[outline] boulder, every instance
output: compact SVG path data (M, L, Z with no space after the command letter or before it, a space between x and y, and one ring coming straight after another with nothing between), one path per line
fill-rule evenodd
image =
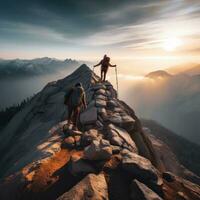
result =
M110 122L111 123L112 123L120 127L126 129L124 130L130 131L134 129L135 121L133 118L128 115L122 117L119 113L114 113L114 114L108 117L108 119Z
M71 174L76 175L85 175L90 173L94 173L97 171L93 168L94 167L87 162L87 161L82 159L82 158L75 156L71 156L70 160L68 164L68 168Z
M102 174L97 175L93 174L89 174L82 180L80 182L67 192L65 193L56 200L84 200L82 199L89 200L108 200L108 190L106 181L104 175Z
M95 94L98 95L102 95L106 96L106 90L104 89L100 89L96 91Z
M154 181L158 181L158 176L156 168L153 166L149 160L135 153L131 152L128 150L125 149L121 151L122 157L122 167L136 178L139 180L143 181L147 180L147 181L151 180Z
M87 106L87 109L94 107L95 107L95 100L92 100L92 102L91 100Z
M83 146L87 146L94 140L98 140L98 131L95 129L91 129L83 133L82 139L81 142L82 147Z
M123 143L126 143L128 148L130 146L131 151L135 152L136 153L138 152L137 148L134 142L127 131L123 129L112 124L109 124L108 127L108 138L110 138L110 140L111 144L115 145L122 146Z
M98 99L106 101L107 99L107 97L103 95L99 94L101 95L95 95L95 99Z
M98 107L106 107L106 101L101 99L96 99L95 105Z
M110 100L107 102L107 107L112 109L113 108L118 107L119 106L117 102L118 101Z
M81 124L85 125L86 124L92 124L96 122L97 120L97 109L96 107L92 107L85 110L85 111L81 113L80 118L80 120Z
M84 159L89 160L109 160L112 155L112 148L109 142L109 141L102 139L100 141L96 140L93 140L91 144L84 149Z
M75 147L75 141L74 137L70 136L66 138L65 138L63 142L62 146L67 148L71 148Z
M144 184L135 179L135 180L132 181L131 186L131 199L136 200L164 200L159 196L157 194Z
M115 137L110 138L110 140L109 140L112 145L116 145L117 146L122 147L124 141L123 140L123 139L118 136L113 136Z
M96 124L98 130L103 130L104 128L104 126L100 120L98 120L97 119Z

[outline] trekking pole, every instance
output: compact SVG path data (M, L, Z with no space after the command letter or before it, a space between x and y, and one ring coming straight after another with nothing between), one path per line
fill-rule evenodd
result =
M115 67L116 79L117 91L117 97L118 95L118 77L117 70L117 66Z

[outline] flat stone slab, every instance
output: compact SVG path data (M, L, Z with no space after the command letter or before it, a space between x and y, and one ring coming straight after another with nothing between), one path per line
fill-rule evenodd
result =
M106 105L107 105L105 100L100 99L96 99L96 101L95 105L98 107L106 107Z
M163 200L162 198L148 187L146 185L135 179L135 180L132 181L131 188L131 199L136 200Z
M102 139L100 140L93 140L91 144L84 149L84 154L83 158L87 160L109 160L112 155L112 148L109 142L109 141Z
M89 174L76 185L57 199L58 200L108 200L108 191L107 184L105 179L104 174L94 175L96 174Z
M108 128L110 132L114 132L115 133L114 136L115 138L116 136L115 134L117 134L122 140L130 146L131 146L133 151L136 153L138 152L137 148L134 142L128 132L125 130L112 124L109 124Z
M96 123L97 119L97 109L96 107L92 107L85 110L85 111L80 114L80 120L81 124L91 124Z
M131 117L127 115L123 116L122 117L119 113L115 113L113 114L109 116L108 115L108 119L111 123L116 125L120 127L120 128L124 128L127 131L129 131L133 129L135 124L135 120Z
M95 99L105 100L106 102L107 98L107 97L103 95L99 94L100 95L95 95Z
M144 181L152 181L157 182L158 180L158 176L156 168L155 168L149 160L137 154L124 149L121 153L122 155L122 167L139 180Z
M95 94L98 95L102 95L106 96L106 90L104 89L100 89L96 91Z

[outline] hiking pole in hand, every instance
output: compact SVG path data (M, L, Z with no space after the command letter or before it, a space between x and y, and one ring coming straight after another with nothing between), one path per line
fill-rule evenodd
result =
M117 91L117 97L118 95L118 77L117 70L117 66L115 66L116 79Z

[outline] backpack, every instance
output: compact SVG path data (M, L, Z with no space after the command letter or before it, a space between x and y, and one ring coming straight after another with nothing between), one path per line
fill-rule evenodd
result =
M106 70L107 68L108 70L110 59L110 57L106 57L106 58L102 60L102 68Z
M82 104L82 100L85 94L84 91L85 90L81 87L75 87L73 90L73 91L70 98L70 103L73 107L80 106Z

